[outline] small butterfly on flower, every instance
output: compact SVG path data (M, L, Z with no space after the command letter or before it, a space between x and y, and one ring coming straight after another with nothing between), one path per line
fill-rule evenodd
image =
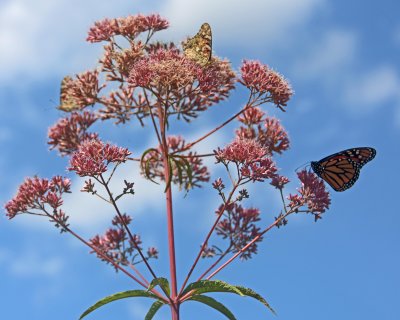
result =
M185 56L201 65L203 67L210 63L212 52L212 34L210 25L207 23L203 23L198 32L194 37L190 38L183 44L183 48Z
M73 81L71 77L69 76L65 76L62 81L61 83L60 96L60 104L57 108L62 111L67 112L71 112L79 109L79 106L76 104L75 100L68 91L68 84Z

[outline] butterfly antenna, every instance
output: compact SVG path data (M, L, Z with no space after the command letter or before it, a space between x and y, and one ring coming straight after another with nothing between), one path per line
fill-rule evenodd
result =
M45 111L49 110L54 108L55 107L48 106L44 108ZM49 98L49 103L50 101L53 105L57 105L57 104L54 100L50 99Z
M308 167L310 166L310 162L309 161L301 165L295 169L295 172L299 171L297 170L303 167L307 168Z

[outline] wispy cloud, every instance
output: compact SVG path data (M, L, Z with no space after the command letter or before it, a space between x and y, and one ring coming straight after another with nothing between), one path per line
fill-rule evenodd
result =
M307 48L307 53L298 59L294 64L293 73L300 80L315 83L319 90L323 89L326 95L331 97L344 109L350 113L361 113L372 112L389 104L400 105L400 74L396 67L377 60L374 64L367 64L367 69L363 65L363 61L361 49L360 50L358 35L354 32L342 30L331 30L325 32L321 38Z
M0 67L1 71L0 82L7 82L14 80L40 79L64 73L78 72L82 68L90 66L93 60L93 53L98 50L98 46L91 46L84 41L88 27L97 19L101 19L107 15L135 13L135 7L133 3L121 0L115 0L110 7L109 2L90 0L85 1L71 0L61 0L57 1L43 0L32 1L28 0L7 0L0 5Z
M26 250L16 253L8 251L3 251L1 255L2 255L4 261L5 256L8 262L7 267L9 268L9 272L15 276L22 277L46 277L51 278L56 276L60 274L64 266L64 262L62 258L58 257L50 257L40 256L38 252L34 250L30 250L26 249Z
M379 66L362 74L354 75L353 79L345 84L344 99L347 105L351 106L351 109L358 112L366 112L375 110L387 105L387 102L393 102L397 101L400 105L400 77L394 66Z
M356 34L352 32L341 30L331 30L326 32L319 38L313 39L313 43L306 47L308 52L298 58L294 65L294 74L297 74L301 79L312 80L316 79L321 80L325 79L326 82L337 76L355 60L357 51L357 44L358 40Z
M206 21L210 23L216 31L216 40L225 43L242 46L244 39L253 41L255 46L259 43L287 36L289 31L296 27L300 26L312 16L316 10L325 4L326 0L305 0L301 1L291 0L270 0L266 1L250 0L246 1L234 0L221 0L217 1L209 0L196 0L192 1L178 0L169 0L160 11L170 19L173 28L182 36L193 34L195 27Z

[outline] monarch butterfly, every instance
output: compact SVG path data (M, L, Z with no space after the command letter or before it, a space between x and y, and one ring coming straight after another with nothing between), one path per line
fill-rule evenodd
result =
M68 92L67 87L68 83L72 81L72 78L68 76L65 76L62 81L61 83L60 96L60 104L58 107L58 109L66 112L70 112L80 108L76 105L76 104L73 98Z
M326 157L318 161L311 161L311 167L316 174L325 181L336 191L340 192L352 187L359 177L360 170L363 166L374 158L376 154L376 150L374 148L366 147L358 147L341 151Z
M212 34L210 25L207 23L203 23L200 28L198 32L194 37L190 38L183 44L183 48L185 56L190 59L198 63L203 67L207 65L211 60L212 48Z

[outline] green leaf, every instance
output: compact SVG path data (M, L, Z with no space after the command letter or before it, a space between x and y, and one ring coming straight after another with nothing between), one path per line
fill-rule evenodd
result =
M90 307L81 315L79 319L83 319L85 316L104 305L114 301L126 298L135 297L147 297L151 298L158 299L158 297L152 293L145 290L127 290L129 291L121 292L117 293L104 298L100 300Z
M151 320L159 309L165 304L161 301L155 301L151 306L148 312L145 317L145 320Z
M224 306L224 305L213 298L207 296L201 295L193 295L189 300L197 301L205 304L215 309L225 315L228 319L232 320L236 320L235 316L232 313L229 309Z
M244 295L239 289L235 288L237 287L220 280L199 280L201 281L194 282L188 285L185 289L182 294L183 295L193 290L195 291L195 294L199 294L207 292L224 292L233 293L237 294L241 296L245 296Z
M160 286L167 295L170 296L170 288L169 283L167 279L162 277L160 277L152 280L150 284L149 283L148 291L151 291L156 285Z
M246 296L252 297L253 298L257 300L266 306L272 313L276 314L275 310L271 307L269 303L259 294L257 293L253 290L252 289L240 286L234 286L238 289Z
M181 187L183 183L183 176L182 172L183 173L181 165L179 161L175 161L175 165L177 169L178 173L179 189L180 191L181 189Z
M193 172L192 167L188 160L187 159L182 157L182 159L184 162L186 166L186 170L188 178L188 181L186 189L189 190L191 189L193 178Z
M150 148L146 150L142 155L140 162L141 167L145 174L145 177L151 181L156 184L160 184L154 180L150 177L150 166L151 158L144 161L145 156L150 152L154 152L158 153L160 152L156 149L154 148Z
M191 165L189 161L184 157L179 155L175 155L175 157L180 159L183 163L185 167L185 171L187 174L188 181L185 188L187 191L191 189L192 188L193 174L193 170Z
M156 149L154 148L150 148L146 150L145 150L141 157L141 158L140 162L143 167L144 157L145 159L145 157L148 153L153 151L154 152L158 153L160 152Z
M237 294L241 296L248 296L253 298L257 300L266 306L272 313L277 314L274 310L264 298L253 290L242 286L238 286L232 285L220 280L200 280L202 281L195 282L188 285L182 293L183 295L193 290L193 296L188 299L190 299L194 296L202 293L209 292L224 292L233 293Z
M169 169L169 178L166 184L166 186L164 192L168 192L166 191L170 188L173 177L173 166L174 160L172 158L168 157L168 161L167 161Z

